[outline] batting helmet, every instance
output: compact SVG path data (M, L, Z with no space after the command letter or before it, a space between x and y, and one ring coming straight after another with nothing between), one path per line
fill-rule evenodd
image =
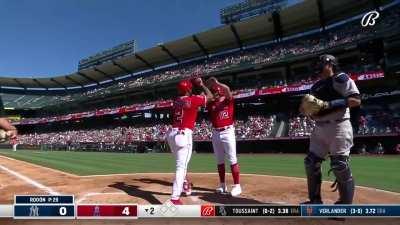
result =
M211 87L211 92L214 94L219 94L217 95L222 96L224 95L224 91L221 87L220 85L216 84Z
M184 95L188 92L192 91L192 85L191 81L187 80L183 80L178 83L177 88L179 94Z

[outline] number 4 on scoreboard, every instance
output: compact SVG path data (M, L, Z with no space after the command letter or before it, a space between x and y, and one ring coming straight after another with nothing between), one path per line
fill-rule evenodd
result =
M129 207L127 206L123 208L122 213L124 215L129 216L130 214Z

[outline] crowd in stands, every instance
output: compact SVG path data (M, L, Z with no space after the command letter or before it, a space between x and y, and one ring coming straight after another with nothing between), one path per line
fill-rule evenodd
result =
M65 145L77 143L103 143L119 145L120 144L127 144L140 141L152 141L163 140L168 129L168 126L163 124L159 124L151 126L133 127L134 126L126 127L118 127L106 129L70 130L72 131L43 133L33 133L19 136L18 140L20 144L34 145L53 144L60 144Z
M288 136L291 137L296 137L309 136L313 130L313 129L315 125L315 121L308 117L300 116L299 116L289 119L289 127Z
M386 112L380 112L375 115L369 114L360 116L358 122L358 127L354 130L358 131L354 134L361 135L371 135L394 134L400 134L400 119L393 117L393 114ZM315 124L314 120L307 117L298 116L293 118L289 119L289 127L288 136L292 137L296 137L309 136L313 130Z
M152 142L165 143L166 135L171 125L163 124L151 124L153 125L129 126L120 126L103 129L92 129L72 130L55 132L33 133L20 135L18 138L18 144L37 146L58 147L63 146L68 149L79 149L88 144L96 144L97 148L104 150L107 149L124 149L123 146L128 147L139 143L148 142ZM269 116L250 116L245 120L235 120L235 131L237 140L258 140L274 138L274 132L276 125L276 115ZM297 116L289 119L288 124L289 129L287 133L289 137L306 137L310 135L316 123L310 118L302 116ZM213 129L211 124L208 120L202 119L196 125L193 134L194 141L210 141L212 137ZM400 144L396 146L394 150L386 149L381 143L377 142L376 145L370 146L363 145L358 147L356 151L360 154L385 154L387 151L400 154ZM358 135L370 135L374 133L363 133L366 129L361 126L368 127L368 123L362 122L368 118L374 118L368 115L360 118L360 127ZM400 134L400 124L398 120L395 128L397 133ZM388 131L384 129L381 131L386 134Z
M246 121L242 120L235 120L235 130L237 139L264 139L269 137L272 135L272 131L276 120L276 115L270 116L249 116ZM211 123L208 121L203 119L200 123L197 123L193 134L195 140L211 140L212 134L213 129Z
M262 139L270 137L272 134L273 129L276 122L276 115L272 115L267 117L261 116L253 116L249 117L247 121L243 121L241 120L236 121L236 134L238 139Z
M151 126L139 126L117 127L106 129L97 129L73 130L60 132L40 133L35 133L20 135L18 139L20 144L34 145L53 144L59 144L66 145L79 142L84 143L102 143L122 145L135 142L158 141L164 141L166 133L169 129L169 125L163 124L156 124ZM275 116L263 117L265 116L250 116L246 121L238 120L235 125L237 137L239 139L261 139L269 137L271 135L275 120ZM201 122L196 124L193 135L194 140L211 140L212 132L212 127L209 121L203 120Z
M297 38L270 43L266 45L226 54L213 56L207 59L181 64L163 69L145 73L139 75L135 78L126 82L122 82L103 88L97 88L87 92L65 97L56 97L60 100L71 101L76 98L99 96L132 88L140 87L169 80L207 74L245 65L251 65L275 62L288 57L301 55L319 52L333 47L373 36L378 32L390 29L395 30L394 27L400 27L400 12L399 7L395 7L384 13L380 23L376 25L372 31L366 31L359 25L359 21L355 20L329 29L327 33L321 33L311 34Z
M169 128L169 125L161 124L156 124L145 126L117 127L108 129L76 130L60 132L46 133L36 133L21 135L19 138L21 144L37 145L46 144L67 144L73 142L95 143L102 142L113 144L124 144L133 142L150 141L161 141L165 139L165 135ZM355 134L359 135L400 134L400 119L387 112L380 112L374 115L368 114L359 117L358 126L355 130ZM235 120L235 129L237 139L263 139L272 137L274 128L276 124L276 116L250 116L245 120ZM302 116L296 116L288 119L288 131L287 135L290 137L302 137L309 136L312 132L315 125L315 121L308 117ZM211 140L213 129L211 123L207 120L203 119L197 123L193 133L194 140L205 141Z
M383 134L400 133L400 119L398 118L394 118L392 114L385 112L379 112L375 114L369 114L360 116L358 123L358 132L356 132L360 135L370 135Z

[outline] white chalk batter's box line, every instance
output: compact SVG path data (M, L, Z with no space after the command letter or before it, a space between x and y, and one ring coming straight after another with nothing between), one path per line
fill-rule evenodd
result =
M25 181L25 182L34 186L39 189L52 195L62 195L51 188L40 183L30 178L19 173L4 166L0 165L0 169L2 169L18 178Z

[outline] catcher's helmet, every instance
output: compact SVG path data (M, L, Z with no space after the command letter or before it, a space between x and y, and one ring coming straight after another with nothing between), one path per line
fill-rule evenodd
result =
M224 94L224 92L220 85L216 84L214 84L211 88L211 92L214 94L218 94L219 96L223 96Z
M316 71L317 73L321 73L325 65L330 64L332 65L335 70L338 66L337 58L332 55L326 54L322 54L317 61L316 66Z
M188 92L192 91L192 83L188 80L183 80L179 82L177 86L178 93L181 95L185 95Z
M338 65L337 59L332 55L326 54L322 55L319 58L319 62L325 64L329 64L327 63L334 65L338 66L336 65Z

